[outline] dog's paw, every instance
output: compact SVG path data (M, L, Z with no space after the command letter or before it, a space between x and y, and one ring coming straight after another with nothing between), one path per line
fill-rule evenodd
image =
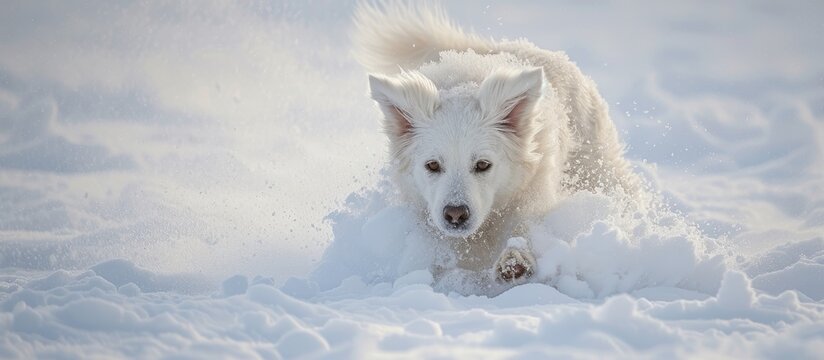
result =
M529 249L518 247L507 247L502 253L496 263L494 268L499 280L506 282L511 282L520 279L525 279L533 274L535 261Z

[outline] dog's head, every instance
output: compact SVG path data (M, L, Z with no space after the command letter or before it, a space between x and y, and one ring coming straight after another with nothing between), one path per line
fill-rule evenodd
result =
M441 90L429 79L417 72L405 72L392 76L370 75L371 96L376 100L384 114L384 129L389 138L392 160L403 193L426 208L430 221L445 235L453 237L466 237L477 232L493 211L502 210L527 181L531 164L535 164L540 157L533 139L540 128L535 119L542 93L544 78L542 69L500 69L491 73L480 84L469 82L450 89Z

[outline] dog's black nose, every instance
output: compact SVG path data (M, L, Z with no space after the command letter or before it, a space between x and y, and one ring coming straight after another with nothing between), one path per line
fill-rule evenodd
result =
M469 210L467 206L463 205L457 206L447 205L444 209L444 217L447 222L448 223L454 226L461 226L469 217Z

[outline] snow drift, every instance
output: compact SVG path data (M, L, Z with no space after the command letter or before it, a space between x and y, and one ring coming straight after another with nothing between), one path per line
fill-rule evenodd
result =
M717 292L726 263L718 240L706 237L679 215L650 199L633 199L650 202L649 210L628 212L622 199L601 194L580 192L571 196L539 222L530 226L530 235L539 270L528 281L549 285L574 298L591 299L653 287L671 287L711 295ZM432 260L446 262L455 257L449 245L423 230L413 209L398 205L390 182L382 181L377 188L350 195L344 208L333 213L328 218L333 225L334 240L309 280L320 290L327 290L339 285L341 281L354 277L367 284L394 281L414 271L427 271ZM446 278L440 283L431 285L446 293L497 295L507 287L485 288L468 278Z

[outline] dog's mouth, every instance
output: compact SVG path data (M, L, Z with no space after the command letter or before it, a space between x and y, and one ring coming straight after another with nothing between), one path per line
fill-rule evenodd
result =
M467 237L473 234L466 226L458 226L446 225L440 228L441 232L445 235L451 237Z
M477 230L473 223L469 222L458 225L453 224L443 221L439 221L441 222L437 222L437 228L441 233L443 235L447 237L462 238L467 238L475 234Z

